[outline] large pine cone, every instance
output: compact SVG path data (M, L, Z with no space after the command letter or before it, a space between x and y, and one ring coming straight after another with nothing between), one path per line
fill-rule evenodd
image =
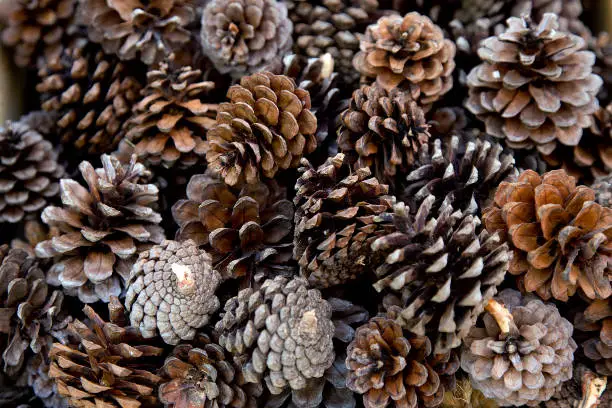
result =
M348 387L359 394L364 394L363 401L366 408L380 408L388 405L400 407L416 408L421 406L433 408L442 404L445 388L454 389L454 374L460 366L457 355L453 353L433 355L430 340L425 336L404 332L401 327L394 319L385 316L374 318L356 330L355 340L348 345L346 364L349 370L347 381Z
M379 183L377 179L371 175L367 167L353 172L344 154L338 154L316 169L305 158L300 169L301 175L297 182L294 203L296 207L294 246L293 253L301 268L301 274L306 277L312 285L323 288L346 283L372 270L383 259L373 256L370 246L372 242L383 233L383 228L374 222L374 217L391 208L391 197L387 196L388 186Z
M297 166L302 156L313 152L317 146L316 133L317 119L311 110L310 96L308 91L297 87L292 79L283 75L275 75L268 72L263 72L248 76L242 77L239 85L231 86L227 94L231 102L220 104L216 124L207 134L210 149L206 155L209 164L215 172L219 172L227 184L234 185L240 182L254 183L262 177L273 178L279 170Z
M515 405L537 406L540 402L550 399L564 381L572 378L572 366L576 344L572 338L573 327L570 322L560 316L559 312L553 304L545 304L538 299L531 297L523 298L519 292L507 288L497 297L511 315L508 319L509 331L504 332L492 314L486 313L483 318L484 325L475 326L466 338L464 348L461 355L461 368L469 373L473 386L482 391L486 397L494 399L502 406Z
M288 387L294 390L305 389L309 379L321 378L334 361L334 350L332 340L334 326L331 320L331 308L317 289L308 289L307 281L301 277L290 280L279 275L278 277L266 280L257 291L251 288L240 291L237 297L230 298L225 305L221 320L214 327L220 336L218 343L243 361L243 373L247 382L259 383L263 376L267 387L272 394L278 394Z
M601 78L591 72L595 58L592 53L584 50L585 40L575 35L560 30L556 15L546 14L540 23L536 26L527 18L508 18L508 30L496 37L490 37L483 41L478 52L484 62L472 70L468 77L469 95L467 108L485 122L487 133L499 138L504 138L509 146L515 148L537 148L542 154L551 154L558 142L573 147L579 143L583 130L592 124L592 115L598 108L596 95L602 83Z
M187 199L179 200L172 206L172 214L179 227L175 239L182 241L190 239L212 256L214 268L221 273L224 278L244 278L250 283L257 272L272 276L284 272L292 274L293 268L287 263L291 260L293 204L286 199L286 192L273 181L244 184L242 188L231 187L218 178L207 173L193 176L187 187Z
M88 188L71 179L62 179L60 187L63 207L49 206L43 211L42 218L43 222L60 230L61 235L40 243L36 247L36 255L41 258L58 257L49 273L49 279L56 284L61 284L68 293L78 295L82 302L91 303L101 300L108 302L111 294L117 296L121 293L123 284L129 277L131 267L140 252L155 243L159 244L164 238L163 230L159 225L161 217L153 208L158 199L158 188L151 184L146 184L141 180L150 176L150 172L133 157L129 165L122 164L114 157L102 155L103 168L95 169L89 162L83 161L79 168Z
M263 70L271 70L276 66L280 66L282 57L291 49L292 42L291 35L293 26L287 15L287 7L284 2L275 0L212 0L205 7L202 14L202 21L201 40L204 51L221 73L228 73L237 78Z
M115 296L108 306L110 318L107 323L91 307L87 306L82 310L89 319L88 324L77 320L70 324L69 328L74 337L74 341L67 345L55 343L50 352L51 364L48 375L55 380L59 394L67 399L71 407L99 407L114 408L159 406L157 386L162 382L162 378L156 374L163 364L163 349L152 345L140 335L138 328L125 326L126 319L123 308Z
M576 186L576 181L563 170L554 170L541 176L529 170L521 173L516 183L502 182L496 192L494 205L484 211L483 217L487 230L501 234L503 239L510 245L514 252L509 268L510 273L521 276L526 292L536 292L545 300L552 297L565 302L579 289L590 299L606 299L612 295L612 269L609 264L610 244L608 238L612 233L612 210L594 202L595 192L586 186Z
M174 59L176 53L185 48L192 39L192 35L187 26L196 22L197 18L196 2L189 0L145 0L123 1L93 0L80 0L79 18L86 24L90 40L102 45L106 53L115 54L122 60L129 60L140 58L145 64L150 65L169 59Z
M215 292L221 280L219 273L212 269L210 256L204 250L199 250L193 241L189 240L184 242L166 241L140 253L138 261L134 265L127 287L125 305L130 314L131 325L139 328L144 338L153 338L159 332L164 341L169 344L177 344L182 340L190 340L195 337L196 331L208 323L211 314L219 308L220 304Z
M50 200L56 197L59 192L59 180L64 174L64 168L57 163L58 156L51 143L43 137L37 128L37 121L54 121L44 113L34 112L15 122L8 121L0 130L0 223L17 223L26 218L38 218L40 213Z
M599 299L593 300L583 312L577 314L574 320L575 329L586 332L590 335L588 339L580 345L585 356L594 362L594 367L598 374L608 376L612 376L612 296L607 299Z
M204 162L204 156L206 152L206 145L203 139L208 129L213 126L218 105L206 102L207 95L216 85L210 81L205 81L200 70L184 67L174 70L170 69L166 63L162 63L157 68L149 70L147 74L148 84L143 90L141 99L132 108L133 113L125 127L125 138L135 145L134 151L144 163L154 166L188 168Z
M132 105L138 99L141 88L140 83L129 69L115 57L107 55L96 45L83 38L77 38L64 48L60 55L45 62L38 71L39 79L36 89L40 94L42 107L45 111L56 113L59 141L63 146L94 155L113 152L125 133L122 129L124 121L129 118Z
M409 89L413 100L418 101L420 107L426 108L451 89L453 82L452 73L455 67L454 59L456 48L453 42L444 38L442 30L427 17L412 11L403 17L396 15L381 17L375 25L370 25L360 43L360 51L353 60L354 67L364 76L375 79L388 92L401 85Z

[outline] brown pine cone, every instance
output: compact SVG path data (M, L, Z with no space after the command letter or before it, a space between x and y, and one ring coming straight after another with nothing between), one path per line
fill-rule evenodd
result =
M604 207L608 207L612 208L612 174L606 176L597 178L591 186L595 193L595 201Z
M206 102L207 96L215 86L213 82L204 80L201 70L184 67L174 70L169 68L168 64L162 63L157 68L149 70L147 74L148 84L143 90L138 102L133 105L131 117L124 127L126 140L134 145L134 151L142 162L152 166L187 168L203 163L206 150L204 139L206 132L214 125L218 104Z
M35 247L36 255L41 258L58 257L49 273L48 279L56 285L62 285L68 294L77 295L82 302L91 303L101 300L108 303L111 295L119 296L124 282L128 279L131 267L141 251L154 244L159 244L164 238L163 229L158 225L162 218L153 208L158 199L158 188L151 184L145 184L142 180L150 177L150 172L133 157L129 164L123 164L113 156L101 155L103 168L95 169L89 162L83 161L79 168L88 188L71 179L62 179L60 185L63 207L49 206L43 211L42 221L51 227L57 227L62 234L40 243Z
M206 173L192 177L187 187L187 199L179 200L172 207L173 217L179 226L176 237L177 241L192 240L212 257L214 267L225 278L242 278L249 284L256 273L273 276L277 274L293 274L293 268L289 263L291 258L293 205L286 198L286 192L273 181L245 184L240 188L229 186L216 176Z
M380 180L394 186L398 180L404 177L412 166L419 148L428 142L430 135L423 112L411 98L408 92L397 88L387 92L380 84L376 83L369 86L363 86L354 92L348 108L341 114L342 122L338 134L338 147L342 152L357 157L356 169L369 167L373 174Z
M373 241L384 232L383 228L374 222L374 217L391 208L391 197L387 196L388 186L379 183L376 178L372 177L368 168L353 171L344 154L338 154L316 169L304 158L300 170L301 175L297 182L294 203L296 207L293 257L299 262L302 276L307 277L311 285L322 288L342 284L358 278L369 271L383 259L373 256L370 246Z
M612 296L607 299L594 299L583 312L577 314L574 320L574 325L576 329L589 334L588 339L580 345L586 358L594 362L594 369L599 375L612 376Z
M453 353L433 355L430 341L427 337L403 331L400 325L392 318L384 316L373 318L356 330L355 340L348 345L346 364L349 370L347 381L348 387L357 393L363 394L363 402L366 408L391 406L415 408L423 406L433 408L442 404L445 388L454 389L454 374L459 367L458 357Z
M520 293L511 289L506 289L499 294L496 301L490 301L483 319L484 325L478 325L472 329L466 338L461 356L461 368L469 374L473 386L483 392L484 396L496 400L500 405L529 406L538 406L540 402L550 399L563 382L572 378L572 366L576 344L572 338L573 327L570 322L560 316L559 312L554 304L546 304L534 297L523 297Z
M269 391L273 394L278 394L288 387L294 390L304 389L310 379L322 377L334 361L334 350L332 340L334 326L331 320L331 308L317 289L308 289L307 281L302 278L294 278L290 280L281 276L264 281L259 289L248 288L240 291L237 296L228 300L215 329L219 336L219 344L243 362L243 372L246 382L260 383L263 378Z
M14 47L13 57L17 66L22 67L35 68L39 57L58 53L66 36L66 32L72 23L77 0L12 0L15 4L9 17L7 26L2 30L2 41L6 46Z
M97 407L114 408L159 406L157 395L162 378L156 374L163 364L163 348L152 346L151 342L141 337L138 328L125 326L126 319L122 305L116 297L112 297L108 306L110 318L108 322L103 319L90 307L86 305L83 311L89 320L86 324L76 319L68 328L75 337L73 342L67 345L55 343L50 352L51 364L48 375L55 380L59 394L67 399L71 407Z
M151 66L167 59L171 60L175 58L175 54L187 47L193 35L188 29L189 25L196 22L197 18L196 2L189 0L149 0L119 1L97 0L79 0L80 4L79 15L81 21L86 25L90 40L102 45L106 53L115 54L122 60L130 60L139 58L144 63Z
M551 399L543 403L543 408L578 408L585 397L589 396L589 391L598 394L602 387L602 383L605 388L601 394L596 400L599 403L590 406L603 408L612 406L612 390L606 386L606 381L601 378L596 377L593 373L584 366L580 364L576 364L574 368L573 378L563 383L559 390L555 393Z
M58 155L49 141L45 140L38 128L38 121L52 121L53 119L43 112L34 112L15 122L9 121L0 129L0 223L17 223L25 219L38 219L41 211L52 199L56 198L59 192L59 180L64 174L64 168L57 163Z
M552 298L565 302L579 289L590 299L605 299L612 295L612 270L608 262L612 244L607 240L612 231L612 210L593 202L595 195L593 190L585 186L576 186L576 180L563 170L554 170L541 176L529 170L522 173L515 183L502 182L496 192L494 204L483 212L483 218L487 231L500 233L503 240L509 244L514 253L508 271L521 277L522 285L527 292L535 292L544 299Z
M262 72L249 76L242 77L239 85L231 86L227 94L230 102L220 104L217 116L217 123L207 134L209 149L206 155L209 165L214 171L219 173L226 183L233 186L241 182L254 183L262 177L273 178L279 170L297 167L302 156L313 152L317 146L316 132L317 126L317 118L311 110L310 92L297 87L291 78L266 72Z
M513 15L519 17L525 15L529 15L537 21L540 21L546 13L551 13L556 14L559 18L559 26L562 31L567 31L580 36L587 41L591 40L592 35L590 31L580 19L583 9L582 4L582 0L518 0L514 6Z
M592 124L592 115L598 108L596 95L602 83L601 78L591 72L595 58L591 52L584 50L585 40L575 35L560 31L557 16L547 13L538 25L533 24L529 18L508 18L508 30L496 37L488 37L477 51L484 62L470 72L467 80L470 90L466 107L484 121L488 134L505 139L508 146L515 148L536 148L545 155L551 154L559 142L564 145L575 146L579 143L583 130Z
M354 67L365 77L374 78L388 92L401 85L408 89L413 100L417 101L422 108L428 110L430 105L451 89L453 84L452 73L455 67L454 59L456 48L453 42L444 38L442 30L427 17L412 11L403 17L396 15L381 17L377 23L368 27L364 36L360 43L360 51L353 60Z
M33 390L35 396L39 398L45 408L68 408L68 401L57 392L57 388L55 382L49 375L50 362L48 360L48 355L38 354L36 354L29 358L26 365L24 378L19 380L17 384L21 386L22 382ZM44 354L48 354L51 347L51 343L50 346ZM27 407L18 407L19 408L29 408ZM0 404L2 403L0 398Z
M593 38L590 43L589 49L595 53L596 57L595 65L593 67L593 72L602 77L604 85L602 86L598 95L601 105L612 102L612 92L609 90L612 89L612 41L608 32L601 32L598 36Z
M258 71L271 70L276 66L280 66L282 57L291 50L292 42L291 34L293 26L287 15L287 7L284 2L275 0L211 0L202 11L201 41L204 52L211 60L217 69L222 73L229 73L236 78L252 74Z
M218 272L212 269L210 256L204 250L199 250L192 240L181 242L167 240L140 253L138 261L134 265L127 286L125 305L130 314L131 325L139 328L144 338L154 338L158 332L167 344L177 344L182 340L191 340L196 336L196 331L207 324L211 315L219 308L220 304L215 292L221 281L221 277Z

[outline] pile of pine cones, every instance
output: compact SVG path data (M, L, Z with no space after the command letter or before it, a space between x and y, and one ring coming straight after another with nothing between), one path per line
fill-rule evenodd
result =
M555 408L612 408L612 386L605 388L612 373L612 39L581 22L581 0L11 0L3 22L2 42L27 78L27 104L34 110L0 127L0 408L319 408L494 408L504 406Z

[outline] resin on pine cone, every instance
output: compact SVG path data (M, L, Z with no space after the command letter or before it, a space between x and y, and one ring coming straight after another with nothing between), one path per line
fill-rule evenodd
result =
M353 171L344 154L338 154L316 169L305 158L300 169L301 175L297 182L294 203L296 207L294 245L293 255L301 267L301 274L306 277L311 285L323 288L344 283L358 278L369 271L382 260L374 257L370 248L372 242L385 231L373 221L375 217L391 208L391 197L387 196L388 186L380 183L370 172L368 167Z
M190 67L183 67L179 69L173 69L163 62L157 68L149 70L147 74L148 84L143 90L141 99L132 108L132 114L125 126L125 139L134 145L134 151L141 161L152 166L187 168L205 162L206 146L204 139L207 131L213 126L218 104L206 102L207 96L215 86L213 82L204 80L201 71Z
M190 340L195 337L196 331L207 324L211 315L219 308L220 304L215 292L222 278L217 271L213 270L210 257L205 251L198 249L192 240L181 242L167 240L140 253L138 261L134 265L127 286L125 305L130 314L131 325L140 329L144 338L154 338L158 332L167 344L177 344L182 340Z
M240 182L254 183L261 178L274 178L278 171L298 166L302 156L313 152L317 146L316 132L317 126L317 118L310 109L311 105L309 92L298 87L290 77L262 72L240 78L240 84L230 87L227 96L230 102L220 104L216 124L207 134L209 149L206 155L210 167L221 175L227 184L234 185Z
M61 179L60 186L63 207L47 206L42 215L43 222L51 227L57 227L61 234L36 245L36 255L41 258L57 258L47 277L54 284L63 286L69 294L78 295L82 302L91 303L101 300L108 302L111 295L119 296L124 283L129 277L131 267L141 251L154 244L159 244L164 238L164 231L159 225L162 216L153 209L159 197L157 187L142 181L150 176L150 172L133 157L130 163L124 164L114 157L102 155L103 168L95 169L89 162L83 161L79 167L87 187L72 179Z
M237 78L263 70L270 70L281 64L282 57L291 49L292 41L291 35L293 26L287 15L287 7L284 2L275 0L211 0L205 7L202 13L202 20L201 41L204 52L221 73L228 73Z
M507 145L514 148L534 148L546 155L551 154L559 143L569 146L577 146L582 136L583 130L592 124L592 115L598 108L597 93L602 84L601 78L591 72L596 57L589 51L584 50L585 42L582 38L567 32L560 31L557 16L553 14L545 14L539 24L532 23L530 19L512 17L507 20L508 29L500 35L488 38L481 43L478 53L483 63L470 71L467 81L470 91L466 107L485 123L487 133L506 140Z
M502 182L496 192L494 204L484 211L483 218L487 230L492 233L500 233L505 241L510 245L514 253L508 272L521 277L523 287L528 292L536 292L544 299L554 298L565 302L579 289L590 299L605 299L612 295L612 271L609 261L612 243L607 239L612 233L612 210L594 202L595 192L586 186L576 186L576 180L563 170L555 170L540 176L529 169L520 175L517 182Z
M461 366L470 376L473 386L483 392L485 397L494 399L502 406L538 406L540 402L548 400L560 387L563 382L572 378L574 352L577 347L572 337L573 327L566 319L562 318L554 304L546 304L534 297L523 297L520 293L511 289L506 289L499 294L496 301L490 302L483 317L483 325L474 326L465 340L461 358Z
M366 78L373 78L388 92L399 86L408 89L413 100L425 109L451 89L453 84L452 73L455 67L454 59L456 48L453 42L444 38L442 30L427 17L412 11L403 17L398 15L382 16L376 24L369 26L360 44L360 51L353 60L354 67Z
M332 340L334 328L331 318L331 307L322 297L318 290L309 288L306 280L299 277L291 279L280 276L264 281L259 289L248 288L240 291L237 296L228 300L215 329L219 336L219 344L244 362L243 373L247 382L259 383L263 378L269 391L273 394L279 394L285 389L300 390L307 386L310 379L322 377L334 360L334 350Z
M581 344L582 351L586 358L591 361L594 369L598 374L606 376L612 376L612 296L605 299L596 299L592 301L584 311L577 314L574 319L574 325L577 330L584 332L587 336L585 341Z

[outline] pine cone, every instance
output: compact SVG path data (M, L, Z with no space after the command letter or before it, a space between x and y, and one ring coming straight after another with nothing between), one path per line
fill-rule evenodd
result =
M135 152L144 163L154 166L187 168L203 163L206 151L206 145L203 139L206 133L213 125L218 105L206 102L207 96L215 86L213 82L204 80L201 70L185 67L175 70L170 69L167 64L163 63L156 69L152 69L147 73L148 85L143 89L141 99L132 108L132 115L125 127L125 139L135 145Z
M376 83L370 86L363 86L354 92L349 107L342 114L342 125L338 132L338 146L342 152L356 156L357 160L355 168L369 167L374 175L380 180L394 186L397 180L403 177L414 164L415 157L420 147L428 142L430 136L423 112L411 98L407 91L395 89L388 92L381 86Z
M83 161L79 168L88 188L71 179L62 179L60 185L63 207L47 206L41 216L44 223L61 231L61 235L40 243L35 247L36 255L41 258L58 257L47 278L55 284L62 285L69 295L77 294L82 302L91 303L101 300L108 302L111 294L117 296L121 293L122 283L128 279L131 267L140 252L153 244L161 242L164 238L163 229L158 225L162 218L153 208L158 198L158 188L151 184L143 184L142 179L151 175L142 164L136 163L136 156L126 166L113 157L103 154L102 159L103 168L95 169L89 162Z
M258 272L275 275L284 271L292 275L292 268L288 263L291 258L293 206L286 198L286 192L273 181L245 184L240 189L228 185L218 178L208 173L193 176L187 187L187 199L179 200L172 206L172 215L180 227L175 238L180 241L191 239L212 256L214 268L225 278L246 278L248 282L252 282L252 277Z
M589 48L591 50L595 53L596 57L595 65L593 67L593 72L602 77L604 85L601 88L598 97L601 105L612 102L612 92L610 92L612 85L612 41L608 32L602 32L596 37L592 39Z
M140 58L146 65L152 65L167 59L174 59L175 53L186 47L191 40L192 35L187 26L196 22L197 18L196 2L189 0L136 0L132 1L80 0L80 6L79 15L82 21L87 27L90 40L102 45L107 54L116 54L122 60L130 60Z
M348 387L359 394L364 394L363 401L365 408L386 407L392 399L392 406L416 408L423 406L432 408L441 405L446 387L454 389L454 374L459 367L458 357L453 353L433 355L430 341L427 337L403 331L401 327L394 319L386 317L376 317L357 329L355 339L348 345L346 364L349 370L347 382Z
M360 43L360 51L353 60L353 65L363 76L375 79L388 92L401 85L409 89L412 99L427 111L430 105L451 89L453 84L452 73L455 67L454 59L456 50L454 43L444 38L442 30L427 17L412 11L403 17L396 15L381 17L377 23L368 27L364 37Z
M307 277L312 286L324 288L335 285L340 285L355 279L372 270L382 259L374 257L370 248L371 244L383 231L374 221L375 216L391 209L391 197L387 196L388 186L379 183L376 178L372 177L368 168L363 168L353 172L344 154L338 154L316 169L308 161L304 159L300 169L301 175L297 182L294 203L296 207L293 257L299 262L302 276Z
M158 406L157 388L163 379L155 373L163 364L163 349L152 345L145 339L141 337L138 328L125 326L126 319L123 308L116 297L112 297L109 306L110 322L106 322L90 307L86 305L83 310L89 320L88 325L76 319L69 327L76 341L68 345L55 343L49 355L52 361L48 375L55 380L59 394L67 399L71 407L103 407L114 408Z
M20 223L24 218L35 219L39 217L40 213L50 200L56 198L59 192L59 180L64 174L64 168L57 163L58 155L49 141L44 139L36 126L36 121L41 120L39 116L48 116L44 113L35 112L22 118L15 122L7 121L4 127L0 127L0 223Z
M597 178L591 187L595 193L595 201L599 204L604 207L608 207L612 208L612 174L603 177Z
M123 122L129 118L131 106L137 99L141 88L140 84L127 67L116 58L103 53L99 46L91 43L84 38L77 38L66 46L58 57L47 60L38 71L39 79L36 89L40 94L42 108L48 112L57 113L57 121L59 144L90 154L110 153L117 145L125 133L122 129Z
M580 16L583 10L582 5L582 0L519 0L515 6L513 12L515 17L520 17L524 15L529 15L539 22L547 12L555 14L559 17L559 26L562 31L567 31L580 36L588 42L592 36L590 31L581 20Z
M258 290L250 288L242 290L225 304L221 320L216 324L215 329L219 335L219 344L245 362L243 366L243 373L247 382L259 383L264 376L267 387L272 394L278 394L289 386L293 391L305 388L309 379L322 377L326 369L331 366L334 360L334 350L332 342L334 326L331 320L331 308L317 289L308 289L307 281L301 277L290 280L279 275L277 278L266 280Z
M273 0L212 0L205 7L202 14L202 21L201 40L204 51L221 73L228 73L237 78L280 65L282 57L291 49L292 43L291 34L293 26L287 15L287 7L284 2Z
M206 134L210 149L206 155L209 164L215 172L219 172L227 184L234 185L240 182L254 183L261 177L273 178L279 170L297 166L302 156L313 152L317 146L316 136L317 120L312 111L309 92L295 86L294 80L282 75L275 75L268 72L262 72L240 78L240 85L230 86L227 96L231 102L220 104L217 116L217 124Z
M612 296L607 299L597 299L592 301L584 311L577 314L574 320L574 324L576 329L589 334L589 338L580 345L586 358L594 362L594 369L599 375L612 376Z
M444 396L444 400L441 407L444 408L498 408L497 403L493 400L485 398L481 392L473 388L469 379L464 379L457 382L457 385L455 389L446 391Z
M514 253L509 268L510 273L521 276L526 292L535 292L546 301L551 297L566 302L579 288L590 299L604 299L612 295L612 270L608 264L610 253L608 236L612 230L612 210L593 202L595 195L593 190L585 186L576 186L575 179L562 170L551 171L541 176L530 170L521 173L516 183L501 182L496 193L494 205L484 211L483 218L487 230L492 233L500 233L503 240L509 244Z
M175 347L172 353L166 360L162 369L163 381L159 388L160 401L168 408L190 406L208 408L218 407L247 408L257 408L256 398L262 393L262 384L247 384L242 374L242 368L236 361L232 361L231 355L227 355L222 347L214 343L205 335L199 335L194 345L182 344Z
M531 148L535 146L540 152L547 155L553 152L558 143L569 146L576 146L580 140L584 128L592 124L592 115L598 108L596 95L602 83L601 78L591 72L594 61L594 54L584 50L585 40L575 35L560 30L556 15L546 13L539 25L535 25L527 18L508 18L508 30L496 37L490 37L483 41L478 52L484 62L472 70L468 76L469 96L466 107L485 122L487 133L505 139L508 146L515 148Z
M575 408L579 407L584 394L588 392L589 383L596 379L592 372L582 365L575 365L572 379L564 382L560 389L555 393L551 399L543 403L544 408ZM602 408L612 406L612 392L608 386L598 398L599 405L593 405Z
M36 354L29 358L25 369L27 378L25 383L29 387L33 389L34 395L40 399L46 408L68 408L68 401L63 397L57 393L57 388L53 379L49 377L49 372L50 364L47 360L48 356L44 356L40 354Z
M8 25L2 32L2 41L6 46L14 47L13 57L17 66L22 67L34 68L39 57L57 53L65 39L67 30L72 21L77 0L17 0L8 20Z
M554 304L545 304L538 299L531 297L524 297L518 292L507 288L499 294L498 299L505 307L494 301L495 307L487 306L487 312L483 318L484 325L475 326L466 338L461 357L461 368L469 374L473 386L483 392L485 397L495 399L501 406L520 405L536 406L542 401L548 400L560 387L563 382L572 378L573 355L577 346L572 338L573 326L566 319L562 318Z
M125 305L130 314L131 325L140 329L144 338L154 338L158 331L165 342L169 344L178 344L180 340L193 340L197 330L207 324L211 315L219 308L220 304L215 292L221 280L219 273L212 269L210 256L204 250L199 250L192 240L182 242L166 241L140 253L138 261L134 265L127 287Z

